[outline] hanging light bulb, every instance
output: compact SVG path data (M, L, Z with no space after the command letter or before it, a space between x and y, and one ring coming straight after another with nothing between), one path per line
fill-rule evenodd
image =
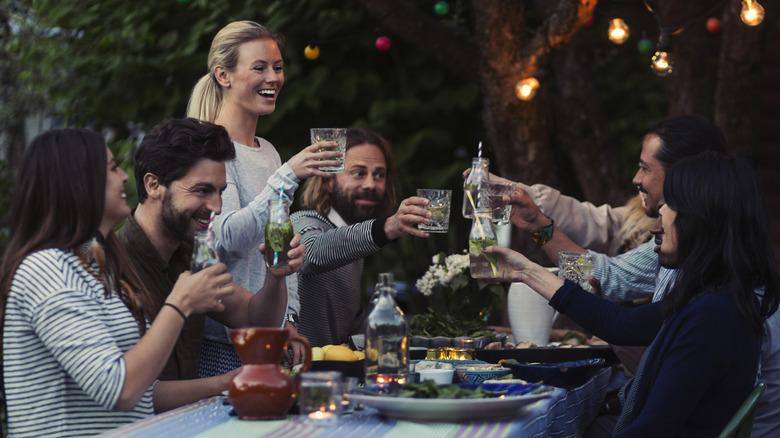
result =
M538 90L540 86L539 82L536 78L532 77L528 77L517 82L515 87L515 91L516 97L520 100L525 101L529 101L533 99Z
M670 54L671 50L670 38L668 34L662 33L659 39L658 45L655 52L652 57L650 66L653 72L659 76L665 77L671 75L673 72L673 61Z
M608 32L608 37L610 41L616 44L622 44L627 41L630 35L630 31L628 26L623 19L619 18L614 18L610 20Z
M669 52L665 51L656 51L651 59L651 68L657 75L662 76L669 76L673 71L673 61Z
M763 21L764 15L764 9L760 3L756 0L742 0L742 7L740 15L741 20L748 26L758 26Z

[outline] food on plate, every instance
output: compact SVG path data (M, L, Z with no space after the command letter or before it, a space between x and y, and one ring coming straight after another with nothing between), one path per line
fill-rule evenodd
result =
M419 362L415 365L415 371L418 371L430 369L454 369L453 365L445 362L440 362L423 360Z
M516 344L515 348L518 349L532 348L536 348L537 346L536 344L530 341L521 341Z

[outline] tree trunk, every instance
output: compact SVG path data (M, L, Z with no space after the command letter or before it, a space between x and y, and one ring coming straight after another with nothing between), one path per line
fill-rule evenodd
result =
M527 41L523 34L526 30L523 2L511 0L501 0L486 4L479 0L474 0L475 31L480 53L480 76L483 94L483 122L487 135L487 144L493 148L500 173L512 179L532 182L557 183L557 171L550 142L548 120L545 109L549 92L543 87L535 99L526 102L516 99L514 91L516 83L525 76L530 61L522 57Z
M717 73L718 84L714 96L714 121L723 130L729 145L732 149L752 156L756 154L757 140L757 127L754 121L758 118L758 86L761 82L760 67L765 49L765 30L768 23L755 27L746 26L739 18L741 4L740 0L730 0L722 15L722 35L719 66Z
M712 11L713 0L664 0L659 2L655 12L659 18L661 27L680 32L671 37L672 49L671 55L674 63L673 73L667 80L666 93L669 104L669 115L696 114L711 119L713 114L714 101L713 94L715 90L719 40L718 35L710 34L706 29L705 24L708 12Z
M595 84L591 68L593 56L593 48L589 47L584 38L578 37L551 57L555 76L556 91L554 98L555 111L554 115L555 121L554 142L557 150L563 151L556 154L560 170L570 169L585 199L595 203L623 204L633 189L628 181L620 181L621 176L619 172L616 147L606 139L606 117ZM571 187L568 191L565 180L560 189L568 193L576 193ZM567 160L566 164L560 164L562 160Z

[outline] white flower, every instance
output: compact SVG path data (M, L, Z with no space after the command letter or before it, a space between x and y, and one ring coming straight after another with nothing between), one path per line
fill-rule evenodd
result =
M466 254L454 254L446 257L442 264L441 256L438 254L432 258L433 264L429 267L427 271L415 284L418 290L426 296L432 295L434 287L441 286L447 287L454 278L465 271L469 266L469 256Z

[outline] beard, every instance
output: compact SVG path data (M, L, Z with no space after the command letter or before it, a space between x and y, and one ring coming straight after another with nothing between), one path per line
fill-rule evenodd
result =
M351 194L342 190L338 183L334 183L334 194L333 207L344 220L348 224L353 224L370 219L375 218L382 206L381 200L375 190L365 191ZM359 199L371 200L378 203L372 207L365 207L356 205L355 201Z
M198 211L194 216L177 210L172 201L171 191L166 191L162 201L162 222L169 235L174 237L177 241L184 242L192 240L194 234L192 231L193 226L192 222L193 218L208 218L210 215L209 211L205 208Z
M650 197L647 191L640 185L638 185L637 188L639 192L642 199L643 207L646 215L651 218L658 218L661 203L656 202L656 205L652 206L649 205L649 201Z

